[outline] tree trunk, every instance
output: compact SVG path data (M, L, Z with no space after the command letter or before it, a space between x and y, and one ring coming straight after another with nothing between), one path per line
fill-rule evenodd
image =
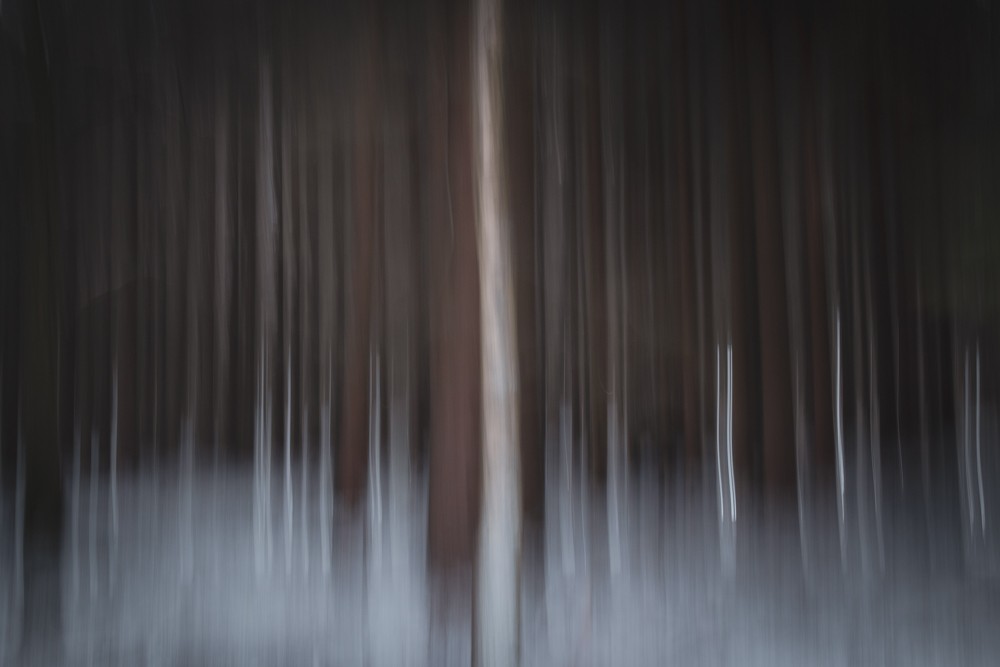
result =
M431 436L429 456L429 558L437 572L450 574L471 563L474 550L479 500L480 376L479 281L475 232L470 95L467 59L456 54L468 53L468 15L431 17L429 45L430 61L427 93L429 128L428 210L430 231L430 346Z
M512 259L516 294L519 376L520 447L522 466L522 496L526 522L525 529L533 531L539 538L544 519L544 470L542 412L539 396L543 376L538 369L542 358L539 352L539 302L535 295L538 274L536 270L536 233L539 222L535 215L536 175L533 167L536 147L534 135L534 109L536 98L534 73L536 66L534 18L531 1L519 0L511 14L512 23L507 31L510 39L505 50L505 130L508 149L505 175L509 186Z
M794 461L791 413L791 372L789 364L789 332L786 302L781 296L786 295L784 255L778 198L777 160L774 121L774 83L772 60L770 17L765 11L751 8L748 35L751 93L751 148L753 156L753 194L756 237L760 339L762 438L765 483L769 492L790 489L793 483L793 468L790 464Z
M480 265L480 303L482 342L483 416L483 494L476 595L475 658L479 665L518 665L520 537L520 508L517 385L516 328L503 164L503 125L501 95L502 12L498 0L479 0L475 7L473 45L475 123L475 173L477 180L477 236Z
M55 128L41 14L36 3L25 10L25 53L28 84L34 112L24 163L29 166L22 217L17 231L20 251L19 441L18 465L23 471L24 506L22 650L49 650L60 642L61 614L61 596L60 589L63 498L59 462L57 360L58 336L57 309L60 275L55 258L58 241L58 222L54 212L55 184Z
M341 447L337 470L340 491L345 501L352 506L360 500L365 479L368 412L367 402L372 290L372 268L376 223L376 131L379 126L376 119L379 110L377 25L374 8L368 8L361 19L358 67L355 72L353 130L353 207L350 223L352 248L349 281L346 286L349 294L344 320L346 325L343 423Z

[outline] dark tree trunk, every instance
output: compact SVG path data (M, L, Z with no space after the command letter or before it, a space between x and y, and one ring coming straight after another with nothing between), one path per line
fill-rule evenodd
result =
M824 471L831 471L834 465L833 430L833 404L830 365L830 350L824 239L821 205L821 186L819 164L819 144L815 77L810 35L811 24L800 25L799 51L802 55L802 80L799 87L801 102L803 216L805 225L806 278L808 285L808 347L810 352L809 373L811 378L813 451L817 468Z
M374 236L378 220L376 216L377 178L376 166L379 100L378 36L377 9L371 7L362 11L356 68L354 72L353 149L353 205L349 222L352 250L350 260L346 321L344 396L341 446L337 470L340 492L347 503L353 506L360 500L364 485L368 431L368 374L369 370Z
M793 484L794 458L791 413L791 372L789 362L789 331L786 295L784 254L778 194L774 99L775 95L769 15L763 10L751 8L748 33L748 47L751 99L751 139L754 213L756 233L758 305L760 336L762 430L761 434L764 463L764 481L769 491L786 490Z
M735 0L723 0L722 5L722 103L727 169L728 207L727 211L728 223L724 231L727 263L722 269L725 286L719 285L719 291L728 294L728 303L725 308L732 348L732 456L735 473L752 479L756 470L756 457L753 448L759 433L758 413L759 395L753 382L758 377L757 354L756 280L753 261L754 241L747 213L752 204L745 173L748 149L745 144L744 107L747 91L745 85L745 43L742 18Z
M536 284L536 232L538 221L535 216L536 176L533 166L535 154L534 107L536 103L534 74L536 66L534 17L530 2L513 2L509 13L511 22L506 49L506 99L505 112L509 159L507 177L510 190L510 211L518 326L517 339L520 376L521 454L523 481L523 505L528 523L525 527L529 532L542 528L544 504L544 480L543 415L539 398L542 379L537 371L541 359L538 350L535 288Z
M690 126L688 120L689 93L687 51L687 20L684 0L677 0L673 17L675 51L670 54L673 65L674 97L675 101L673 151L676 198L677 240L678 244L681 329L682 406L684 443L684 457L689 475L693 474L700 458L701 440L699 413L696 301L694 263L694 223L691 202L691 159Z
M428 175L428 207L430 231L430 349L431 435L429 457L429 553L432 566L446 570L472 563L479 510L480 468L480 381L479 282L475 222L472 143L471 74L468 65L470 20L466 9L439 14L432 13L429 38L428 135L430 169Z
M26 73L33 113L24 163L29 169L18 233L20 244L19 408L20 454L24 456L25 502L24 507L24 595L22 648L50 650L60 642L61 612L60 574L63 502L60 469L58 429L58 327L57 318L60 275L56 258L59 234L54 201L56 196L54 117L40 8L34 2L24 7Z
M583 162L583 209L580 213L582 222L581 241L586 284L587 342L587 382L589 389L586 417L589 421L587 439L590 451L584 452L590 474L603 479L606 460L606 396L607 308L604 235L604 192L602 182L600 72L599 56L600 30L597 6L586 13L582 51L585 77L582 83L583 113L583 144L580 158Z

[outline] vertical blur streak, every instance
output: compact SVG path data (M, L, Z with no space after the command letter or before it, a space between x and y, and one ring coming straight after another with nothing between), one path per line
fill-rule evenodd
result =
M842 565L846 568L846 559L847 541L845 523L846 516L845 501L845 475L843 431L842 390L841 332L839 310L835 319L835 372L836 384L834 392L835 403L836 453L836 470L837 504L841 557Z
M622 381L620 360L622 343L620 306L621 300L618 240L616 229L621 226L620 214L623 203L620 185L623 160L620 154L620 109L615 102L620 100L619 79L615 74L619 61L620 38L617 21L605 20L602 25L599 43L600 54L599 65L600 73L601 123L604 200L604 236L607 315L607 372L606 408L607 416L606 452L608 540L610 572L617 576L622 570L621 537L621 457Z
M729 471L729 497L731 514L730 518L734 525L737 517L736 501L735 480L733 465L732 413L733 409L732 404L733 364L732 344L727 344L727 351L727 460Z
M367 0L88 0L2 0L0 21L0 664L766 664L995 663L1000 650L1000 271L1000 10L988 0L880 0L847 4L777 0Z
M976 345L976 415L975 419L976 427L975 433L976 443L977 477L978 485L981 528L985 537L986 516L985 511L985 499L983 487L981 447L980 414L981 403L980 388L980 361L979 344L977 340Z

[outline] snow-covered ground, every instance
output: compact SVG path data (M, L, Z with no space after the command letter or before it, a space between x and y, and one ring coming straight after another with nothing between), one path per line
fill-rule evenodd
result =
M721 531L714 487L683 494L642 475L629 480L620 507L620 564L611 568L604 493L550 493L544 557L529 549L522 570L522 656L526 665L920 665L996 665L1000 659L1000 585L988 570L973 575L962 556L961 532L946 515L929 531L922 514L885 502L883 567L874 540L853 539L862 532L853 526L842 551L835 503L813 503L808 513L804 556L796 508L764 510L743 499L736 524ZM80 487L76 510L68 510L65 536L63 648L37 647L28 654L37 664L102 665L467 665L471 654L469 610L433 611L426 575L426 485L411 478L408 489L387 491L378 518L365 507L352 517L334 507L329 558L320 549L319 499L312 495L293 489L292 528L286 532L283 477L275 473L263 543L255 539L265 522L254 522L253 472L200 472L189 485L179 474L162 472L117 480L118 527L115 535L108 483ZM8 638L13 627L10 511L4 513L0 625L3 664L15 664ZM732 546L732 559L721 557L726 544Z

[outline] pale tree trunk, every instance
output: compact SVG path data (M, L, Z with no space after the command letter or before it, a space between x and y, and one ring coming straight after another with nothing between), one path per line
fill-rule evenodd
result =
M272 68L269 60L261 62L257 145L256 258L256 289L258 301L257 348L254 352L257 356L257 418L256 427L257 495L255 507L256 566L258 575L270 574L273 556L271 498L273 400L271 386L276 370L277 291L275 250L277 237L277 207L274 178Z
M623 287L621 237L623 202L624 162L622 154L623 112L621 101L623 88L620 73L622 65L621 38L618 30L610 20L601 28L601 48L599 80L601 152L603 195L606 327L606 445L605 450L609 564L612 575L621 573L621 543L620 508L624 457L622 453L625 429L622 424L625 404L623 393Z
M416 382L415 348L417 284L413 249L416 245L415 229L410 213L414 209L411 188L410 121L404 114L394 113L389 119L386 141L382 149L383 158L384 202L382 260L384 271L384 320L389 439L387 468L388 472L387 487L388 493L386 518L388 525L393 575L399 575L403 563L406 511L411 501L409 479L411 464L411 444L415 420L414 402ZM410 94L405 80L394 79L389 110L406 109Z
M501 99L500 95L501 15L497 0L479 0L475 10L473 50L476 130L477 234L480 266L483 402L483 488L476 603L476 662L481 665L513 665L518 663L518 588L520 545L520 512L517 389L517 367L513 293L503 178Z
M311 126L308 114L301 110L298 117L297 158L297 204L298 262L297 266L298 312L298 348L297 367L298 371L299 423L301 470L300 478L302 514L301 521L303 572L308 575L310 546L308 504L310 477L310 456L309 437L313 432L310 428L310 409L319 413L319 405L313 406L310 393L313 370L318 362L312 354L315 298L313 294L313 227L311 220L315 213L309 199L308 184L312 168L309 149ZM322 463L320 467L320 520L322 569L327 575L329 567L326 510L329 493L329 443L331 433L330 404L322 404L320 435Z
M720 75L721 142L719 159L723 166L724 179L718 196L724 196L725 205L719 230L721 251L719 258L726 263L719 266L719 291L722 298L717 315L721 331L719 338L732 347L732 383L727 383L729 397L724 395L727 412L727 470L734 473L738 469L743 479L752 477L754 458L752 446L757 426L754 407L760 394L750 389L756 370L752 353L757 341L753 329L756 325L754 284L748 248L752 248L752 220L748 213L752 202L745 173L748 149L740 140L743 124L745 89L740 84L746 72L745 58L741 55L745 40L744 30L734 2L725 2L722 7L721 19L722 27ZM735 501L736 480L732 481L730 500ZM732 516L736 515L735 502L732 507Z
M339 271L337 265L335 231L335 197L334 188L337 157L334 150L334 128L320 112L315 122L312 146L316 153L315 174L316 183L314 221L315 247L308 252L315 253L315 293L309 297L309 304L302 307L316 309L307 322L317 322L315 345L316 382L314 410L319 414L320 434L318 458L318 475L321 570L325 578L331 569L330 529L333 485L332 467L334 463L332 449L333 409L337 387L334 380L335 356L339 341L336 335L335 307L340 294ZM309 405L307 398L301 398L304 408L302 421L303 468L301 505L304 518L307 510L307 445L311 434L307 417ZM303 558L308 558L307 535L303 544ZM303 536L308 532L308 519L303 518ZM300 396L305 397L308 390L303 383ZM308 561L304 559L303 568L308 570ZM299 176L307 183L308 174ZM304 212L301 224L307 224Z
M569 425L571 421L570 364L571 335L569 324L571 319L570 250L572 233L568 225L570 214L568 197L570 173L568 117L567 70L563 31L556 16L546 16L540 34L540 146L541 218L543 331L544 335L543 373L544 401L544 487L559 491L546 494L546 521L559 529L545 531L554 538L563 538L546 545L551 554L562 559L563 575L573 571L571 487L572 445Z
M730 88L732 76L728 62L722 58L706 58L705 65L706 124L710 127L706 133L706 186L710 194L712 204L706 212L709 280L708 321L713 351L708 380L713 391L710 428L714 427L714 456L718 509L720 559L725 572L730 575L735 569L736 525L737 513L733 442L734 432L732 370L736 310L733 283L728 276L738 250L733 245L739 196L735 181L737 151ZM708 31L709 49L721 49L729 28L721 34ZM736 458L736 463L742 463L744 458ZM743 441L737 430L738 443ZM735 400L742 400L738 392Z

